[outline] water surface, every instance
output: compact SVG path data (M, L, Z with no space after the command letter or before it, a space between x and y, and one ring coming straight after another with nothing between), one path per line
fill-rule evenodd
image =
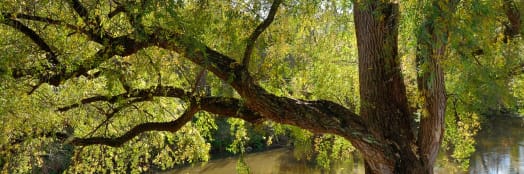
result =
M521 118L500 118L488 120L477 136L476 141L476 152L471 156L469 172L465 171L461 172L457 170L458 166L449 166L454 164L447 163L443 166L442 162L437 161L435 172L437 174L459 173L482 174L524 174L524 120ZM246 155L245 160L253 174L313 174L328 173L310 164L295 159L291 150L283 148L261 152ZM171 171L168 173L193 173L216 174L225 174L236 173L236 169L237 157L213 160L205 164L197 165ZM361 160L356 156L354 162L337 165L329 173L347 173L364 174L364 168Z

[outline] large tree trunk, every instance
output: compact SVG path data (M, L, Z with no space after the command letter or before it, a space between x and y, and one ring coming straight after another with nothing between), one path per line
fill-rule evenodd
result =
M446 41L438 40L449 35L446 27L440 27L438 31L432 27L438 24L447 24L458 2L457 0L444 3L434 1L432 5L440 9L426 16L422 27L424 35L419 35L417 55L418 65L426 67L418 74L419 89L424 99L424 115L421 119L419 134L415 136L410 123L412 116L408 109L408 104L404 82L402 78L398 53L397 30L399 13L398 4L394 2L372 1L366 1L355 4L354 11L359 60L359 72L361 105L360 114L366 122L370 123L370 131L381 141L386 145L387 150L383 150L386 161L378 160L372 156L365 156L366 173L433 173L433 168L440 146L444 129L444 118L446 103L444 80L444 74L438 61L445 56ZM429 40L424 40L419 38L429 38Z
M418 34L418 43L416 60L418 72L418 78L417 80L419 92L424 102L423 108L423 113L421 118L417 144L419 148L418 153L425 166L433 166L436 160L444 132L444 121L446 106L446 97L444 73L440 64L441 60L445 58L451 18L460 0L451 0L443 3L436 0L432 2L431 9L435 9L425 16L421 29Z
M412 118L408 108L408 103L397 50L398 46L397 38L398 34L398 26L399 8L397 3L384 3L380 1L373 1L354 5L354 15L356 30L359 60L359 73L361 104L360 115L369 123L374 123L370 127L371 132L383 142L387 145L384 156L387 156L388 161L379 161L372 156L365 156L366 166L366 173L419 173L432 166L423 166L421 162L416 155L415 146L415 140L410 122Z
M168 122L150 122L137 125L120 137L101 137L75 138L68 140L71 144L78 145L104 144L112 146L119 146L143 132L150 131L176 131L192 118L197 111L204 111L239 118L255 123L264 120L293 125L318 133L330 133L342 136L348 140L364 155L367 173L433 173L433 166L442 138L445 103L444 75L438 60L444 57L446 42L439 39L447 37L447 24L458 0L441 1L433 0L432 13L426 16L423 27L428 40L419 39L419 47L417 57L420 66L429 67L420 72L419 88L425 100L426 115L422 117L418 136L414 135L411 125L412 116L408 109L408 103L398 55L398 29L399 7L397 2L378 0L355 1L354 11L359 61L359 76L361 101L360 116L348 109L334 102L323 100L310 101L278 96L270 93L257 83L248 70L247 65L251 47L247 46L244 62L240 62L209 47L197 39L183 33L156 28L146 35L147 39L134 39L135 33L114 38L98 33L87 34L94 41L106 45L95 54L96 61L70 71L61 70L51 77L43 75L42 81L51 81L51 84L58 85L65 80L87 73L91 67L97 67L114 55L127 56L148 47L155 46L173 51L204 68L229 84L239 95L242 99L227 97L196 96L178 88L158 86L147 90L133 90L123 94L111 97L96 97L83 99L82 103L102 101L110 102L125 97L145 100L152 96L181 98L191 103L189 108L179 119ZM27 35L52 57L48 59L53 63L52 51L45 43L41 43L41 38L19 21L14 21L15 15L7 15L3 14L7 20L3 23L16 28ZM205 84L205 71L201 71L200 80L195 86L197 93ZM84 19L89 18L82 8L76 10ZM256 30L250 39L253 44L260 31ZM270 14L275 15L278 5L273 4ZM99 40L109 39L108 45ZM79 106L76 104L63 110Z

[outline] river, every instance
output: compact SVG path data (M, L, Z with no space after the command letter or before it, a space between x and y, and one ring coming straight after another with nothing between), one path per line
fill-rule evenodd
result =
M457 172L457 166L440 165L438 161L434 172L438 174L459 173L482 174L513 174L524 173L524 120L521 118L498 118L487 121L477 136L476 150L470 159L470 163L469 172ZM262 152L247 154L245 160L252 174L308 174L323 173L321 170L310 164L295 160L290 149L281 148ZM165 173L171 174L176 173L182 173L225 174L236 173L236 164L238 158L234 157L212 160L204 164L173 170ZM364 168L360 159L355 159L353 163L340 165L332 169L330 173L352 173L359 174L364 173Z

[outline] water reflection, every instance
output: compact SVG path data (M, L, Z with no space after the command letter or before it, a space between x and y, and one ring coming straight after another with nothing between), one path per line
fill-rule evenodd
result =
M488 124L483 126L476 139L476 152L471 156L469 174L524 174L524 120L521 118L499 118L501 117L486 121ZM276 173L290 174L295 173L305 174L314 173L364 173L364 168L360 159L356 158L353 162L339 165L329 172L323 171L310 164L296 160L293 156L290 150L284 148L263 152L246 155L246 161L252 173L261 173L265 174ZM236 173L236 158L228 158L226 159L213 160L204 165L190 167L174 170L167 173L196 173L217 174ZM436 165L435 173L439 174L458 173L463 173L455 166L444 158L440 158Z
M513 174L524 173L524 121L520 118L497 118L488 121L489 124L484 126L478 136L477 140L476 151L471 157L470 174Z

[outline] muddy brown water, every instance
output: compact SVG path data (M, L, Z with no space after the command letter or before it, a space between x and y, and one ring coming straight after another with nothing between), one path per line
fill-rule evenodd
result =
M524 120L521 118L496 118L498 119L489 120L489 124L484 126L482 130L478 135L476 139L476 152L470 157L470 166L468 171L459 171L458 167L448 162L438 161L435 168L435 173L439 174L458 173L483 174L524 174ZM296 160L291 150L283 148L245 155L245 160L249 167L251 173L256 174L309 174L332 173L347 173L364 174L364 169L361 160L355 159L354 162L337 165L328 172L323 171L312 164ZM169 171L164 173L169 174L187 173L191 174L195 173L210 174L228 174L237 173L236 166L238 157L231 157L227 158L212 160L204 164L197 164L193 166Z

